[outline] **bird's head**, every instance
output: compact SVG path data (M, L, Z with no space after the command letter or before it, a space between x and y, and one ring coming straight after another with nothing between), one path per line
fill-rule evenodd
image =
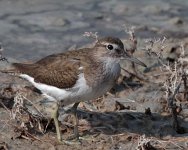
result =
M145 67L147 66L142 62L138 60L139 59L133 57L126 52L124 48L124 44L122 42L119 38L111 37L104 37L106 38L102 38L97 41L94 47L95 47L95 54L97 57L105 60L106 59L111 59L113 61L119 62L120 60L125 59L136 63Z

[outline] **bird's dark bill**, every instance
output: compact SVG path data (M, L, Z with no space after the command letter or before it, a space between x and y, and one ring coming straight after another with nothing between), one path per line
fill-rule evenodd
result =
M142 66L147 67L146 64L145 64L136 58L127 56L122 58L125 59L135 63Z

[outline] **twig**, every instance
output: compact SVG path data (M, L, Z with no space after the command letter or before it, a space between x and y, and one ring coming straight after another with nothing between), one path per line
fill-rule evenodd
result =
M177 107L175 103L174 104L175 98L175 96L178 92L181 85L181 81L176 88L173 94L170 95L172 96L169 96L167 100L168 102L168 106L171 110L173 122L173 127L176 131L177 132L181 131L180 130L180 126L178 122L177 115L178 115L177 112Z
M10 115L11 113L11 111L5 106L1 100L0 99L0 103L7 112L9 112Z
M97 42L98 40L98 32L92 33L94 32L86 32L82 35L85 37L90 37L96 40Z

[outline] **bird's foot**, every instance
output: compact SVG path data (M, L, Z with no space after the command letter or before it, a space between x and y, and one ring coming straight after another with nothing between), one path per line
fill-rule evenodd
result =
M87 135L83 136L73 134L66 139L69 141L79 141L80 142L84 140L86 141L90 141L91 140L91 136Z
M80 141L76 140L77 141L69 140L58 140L59 144L73 145L80 145L81 143L81 141L79 140Z

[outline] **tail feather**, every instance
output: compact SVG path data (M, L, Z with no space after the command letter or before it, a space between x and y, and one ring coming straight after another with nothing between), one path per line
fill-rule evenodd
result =
M12 66L16 69L17 73L22 73L32 75L34 75L36 72L33 71L35 70L39 67L37 65L33 64L29 64L25 63L27 64L17 63L13 63Z

